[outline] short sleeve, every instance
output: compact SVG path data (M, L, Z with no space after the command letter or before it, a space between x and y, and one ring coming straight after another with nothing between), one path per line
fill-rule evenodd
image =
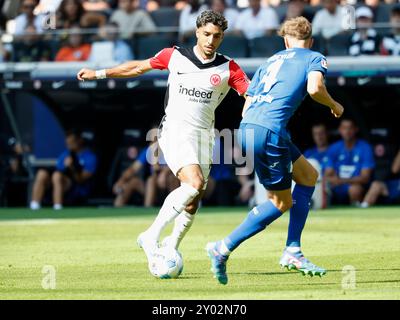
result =
M328 168L335 169L335 160L337 152L336 149L337 149L335 144L331 146L330 146L327 151L326 154L325 168Z
M307 74L310 72L315 71L319 71L325 76L327 72L327 69L328 67L326 58L322 55L320 54L314 55L311 59L308 69Z
M245 73L239 66L235 61L231 60L229 64L230 74L229 80L228 83L230 87L237 91L239 95L241 95L245 94L248 88L250 82L246 74Z
M138 157L137 160L138 161L143 165L146 165L147 163L147 151L149 148L147 147L145 148L140 152Z
M169 62L171 58L174 48L165 48L156 54L154 57L150 58L150 64L153 69L157 69L162 70L168 69Z
M83 170L92 174L95 173L95 172L97 168L97 158L95 154L91 152L87 152L89 153L86 153L84 160Z
M64 163L65 159L68 155L68 151L65 151L58 157L56 165L56 169L59 171L63 171L65 170L65 166Z
M247 90L247 95L252 97L256 94L255 93L260 81L261 71L262 73L262 67L259 67L255 74L254 75Z

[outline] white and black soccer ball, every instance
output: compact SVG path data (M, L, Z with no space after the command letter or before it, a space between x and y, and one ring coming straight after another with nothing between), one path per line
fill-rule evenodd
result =
M163 247L156 250L153 255L149 262L149 270L152 275L158 278L163 279L169 279L178 278L182 272L183 268L183 261L182 256L176 249L165 247Z

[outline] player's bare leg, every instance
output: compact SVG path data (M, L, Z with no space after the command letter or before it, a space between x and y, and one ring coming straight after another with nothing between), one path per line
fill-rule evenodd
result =
M325 269L316 266L306 259L301 251L300 242L301 235L308 216L310 201L316 183L318 178L318 173L310 163L302 156L300 156L293 165L293 179L296 183L292 196L294 205L292 207L290 211L290 221L289 223L287 245L280 260L280 265L290 270L297 270L303 273L303 275L310 274L311 276L316 275L322 276L326 273Z
M41 202L44 196L46 190L50 185L50 175L48 171L42 169L37 172L33 186L31 200L30 207L33 211L34 210L40 209L41 205Z
M55 171L52 176L53 196L53 206L55 210L59 210L62 209L64 195L72 186L72 181L62 173L58 171Z
M174 220L193 200L200 192L203 188L204 184L204 179L199 165L189 165L180 169L177 175L182 185L170 193L165 200L163 205L160 210L158 215L152 225L138 237L138 245L143 248L148 258L150 258L153 252L158 246L159 239L162 232L168 224Z
M388 196L389 194L388 188L387 188L386 184L381 181L374 181L371 185L367 193L364 198L363 202L361 203L361 207L366 208L370 206L375 204L380 196Z

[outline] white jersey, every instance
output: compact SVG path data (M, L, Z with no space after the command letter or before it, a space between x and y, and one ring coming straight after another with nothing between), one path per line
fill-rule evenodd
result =
M168 69L170 73L168 80L168 86L165 101L165 122L171 124L178 124L183 127L188 127L196 129L210 129L214 127L215 110L229 91L231 87L241 95L246 92L249 82L247 76L233 60L223 55L216 53L213 59L208 60L204 60L196 54L195 48L183 48L176 47L163 49L154 57L150 59L151 66L155 69Z

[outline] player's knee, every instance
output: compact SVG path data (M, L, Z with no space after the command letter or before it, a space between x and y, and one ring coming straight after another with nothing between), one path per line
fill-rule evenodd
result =
M312 168L310 171L308 176L309 184L314 186L317 183L319 175L318 171L313 167Z
M194 188L199 191L203 190L203 189L205 185L205 181L203 177L199 175L196 175L190 178L189 184Z
M53 173L52 178L52 183L54 184L58 184L62 183L63 178L63 174L61 172L57 171Z
M36 179L37 181L43 183L43 182L47 182L49 180L50 176L48 172L49 171L43 170L45 169L41 169L37 172Z
M293 205L293 201L291 196L289 197L282 198L274 197L270 197L271 202L273 203L275 207L283 213L284 212L288 211Z
M375 192L381 192L384 186L383 182L377 181L373 181L375 182L372 182L370 189Z

